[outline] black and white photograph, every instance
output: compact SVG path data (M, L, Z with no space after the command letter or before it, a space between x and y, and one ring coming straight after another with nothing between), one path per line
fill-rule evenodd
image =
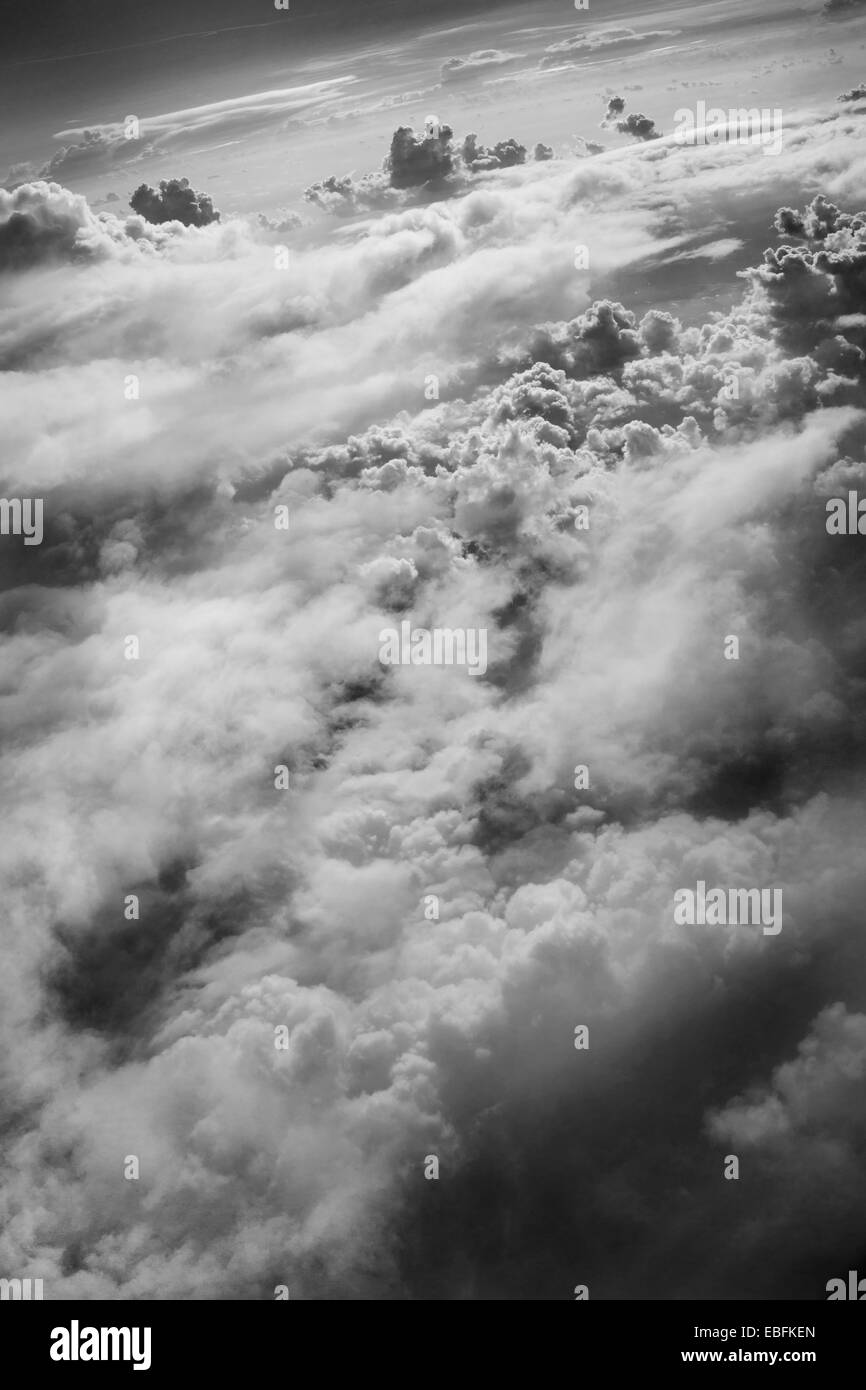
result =
M76 0L12 0L3 9L0 67L0 1293L3 1301L66 1305L33 1364L119 1358L149 1368L144 1340L100 1337L89 1304L289 1302L294 1328L306 1302L571 1302L570 1339L600 1303L700 1304L672 1358L815 1360L812 1306L866 1297L866 0ZM755 1308L720 1337L712 1316L728 1302ZM139 1309L116 1308L101 1321L144 1323Z

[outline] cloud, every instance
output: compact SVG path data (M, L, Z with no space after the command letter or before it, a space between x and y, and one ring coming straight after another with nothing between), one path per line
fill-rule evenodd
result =
M80 142L60 147L45 164L38 169L36 176L41 179L52 181L78 177L91 173L96 169L107 167L113 162L122 158L126 160L134 159L151 151L151 147L139 139L110 135L98 129L84 129Z
M264 231L279 235L285 234L296 230L303 225L303 220L300 215L291 210L282 209L277 217L272 218L262 213L257 214L256 222L258 227Z
M522 162L432 201L298 239L285 270L248 218L194 228L101 216L56 184L2 194L0 229L14 223L3 292L4 495L41 490L47 523L42 547L3 546L7 816L2 1010L10 1103L8 1217L0 1234L2 1267L43 1277L52 1298L267 1298L283 1282L295 1297L559 1297L586 1281L595 1297L817 1297L847 1250L862 1202L863 1130L854 1115L862 1069L862 565L857 541L826 535L825 498L866 484L864 465L862 220L843 190L863 177L862 134L837 105L769 162L757 150L633 144L583 160ZM694 292L677 255L723 242L744 197L766 241L787 189L823 185L824 197L792 213L804 245L779 247L739 282L725 260L701 264ZM673 923L673 892L698 880L783 888L784 930L682 928ZM378 634L399 615L419 626L485 627L491 661L483 681L451 668L381 666ZM825 1154L834 1180L820 1250L799 1217ZM733 1214L721 1159L737 1143L751 1167ZM628 275L653 289L654 308L630 303ZM572 259L576 241L591 247L592 284ZM441 1158L439 1186L423 1179L425 1155ZM728 633L740 635L741 661L723 660ZM576 1025L590 1027L590 1052L574 1050ZM140 1157L140 1182L122 1178L129 1153ZM54 259L75 261L59 295ZM470 1218L486 1201L483 1237Z
M642 114L630 113L627 117L616 122L616 130L621 133L631 135L640 140L650 140L659 138L660 133L655 128L655 122Z
M209 195L195 192L190 186L187 178L160 180L158 191L145 184L140 185L133 193L130 202L131 207L148 221L155 224L178 221L185 226L203 227L220 220L220 216Z
M336 216L348 216L408 206L412 195L419 193L428 200L442 196L455 169L455 154L452 147L453 132L449 126L440 124L435 115L427 118L424 135L417 136L411 128L401 127L394 132L389 153L384 160L382 170L356 178L354 174L327 177L304 190L305 200ZM503 163L512 151L502 145ZM493 156L493 162L483 167L500 167L498 158ZM454 181L450 191L457 191L458 184Z
M846 1213L863 1200L862 1154L864 1144L863 1099L866 1082L866 1015L837 1002L822 1008L794 1055L774 1068L769 1079L707 1115L707 1129L712 1140L741 1155L741 1170L759 1176L766 1224L783 1238L807 1196L815 1223L809 1249L798 1256L816 1297L825 1297L830 1278L844 1278L860 1257L859 1231L848 1223Z
M619 96L613 96L608 101L605 115L600 124L601 129L613 126L619 133L627 134L644 141L660 138L661 132L657 131L653 120L641 114L630 114L622 119L626 103L625 99Z
M836 231L849 230L856 232L864 228L864 214L853 215L845 214L833 202L821 195L817 195L801 214L793 209L785 207L778 210L774 222L777 232L823 242Z
M777 230L794 233L817 243L813 246L783 246L766 250L762 265L748 270L747 277L767 307L769 318L780 340L792 350L812 349L827 353L839 346L840 335L834 330L851 314L843 341L862 350L866 345L866 338L855 317L862 309L863 270L866 265L866 213L846 214L820 194L801 215L789 208L780 208L776 218Z
M838 1115L848 1113L854 1135L861 1124L863 1091L866 1086L866 1014L849 1014L844 1005L838 1002L822 1010L808 1036L800 1043L796 1060L781 1064L774 1072L770 1087L749 1098L732 1101L710 1118L710 1126L723 1140L750 1148L783 1140L790 1142L796 1133L815 1139L823 1130L835 1138Z
M383 173L372 173L357 179L352 175L332 176L310 186L303 192L305 200L339 216L350 216L391 207L398 207L401 203L401 194L392 187L389 177Z
M417 136L410 128L401 128L394 132L390 152L383 164L383 171L356 178L354 174L329 177L310 186L304 191L304 199L327 212L346 217L389 209L407 208L419 195L427 201L442 197L446 192L457 195L465 189L465 176L513 167L526 163L527 149L513 138L499 141L492 147L480 145L476 133L467 134L458 152L453 149L453 132L449 126L440 126L436 117L429 117L424 136ZM532 153L535 161L544 162L553 158L553 148L539 142Z
M198 140L203 134L222 136L279 123L302 112L324 107L347 85L355 81L354 77L347 76L279 89L275 89L153 115L136 116L140 138L156 149L166 148L179 141L194 137ZM88 127L73 127L56 132L54 139L76 141L121 141L124 137L124 120L111 123L93 123Z
M681 31L675 30L653 30L638 32L628 26L609 26L566 38L547 46L539 64L542 69L558 67L562 65L582 62L597 54L607 55L613 48L618 52L637 49L647 43L674 36Z
M492 169L512 167L526 161L526 148L513 139L498 142L494 147L490 148L478 144L477 137L474 133L466 136L460 151L462 162L473 173ZM535 147L543 152L535 158L547 159L552 157L552 150L548 154L546 146Z
M11 188L27 182L42 180L57 182L67 178L72 179L110 168L120 159L133 160L151 149L139 139L126 138L122 130L112 131L84 128L79 142L60 146L47 162L40 163L26 162L10 167L4 183Z
M83 196L74 194L56 183L38 182L21 185L11 192L0 189L0 270L18 270L47 262L99 260L134 254L143 250L154 251L176 231L179 224L173 224L157 237L148 233L140 218L129 218L124 222L110 214L94 215Z
M277 128L304 112L322 115L355 78L348 76L282 89L277 89L147 116L129 115L120 120L58 130L52 138L63 142L45 162L12 165L6 176L6 186L42 179L51 181L78 178L137 161L140 157L194 146L203 135L226 136L251 133L269 126Z
M386 166L392 186L399 189L439 182L450 174L453 168L453 158L451 147L453 132L449 126L443 125L422 136L416 136L412 128L400 127L394 133Z
M519 60L523 56L494 49L475 51L464 57L452 57L445 60L441 67L441 82L446 83L472 78L480 72L488 70L498 70Z

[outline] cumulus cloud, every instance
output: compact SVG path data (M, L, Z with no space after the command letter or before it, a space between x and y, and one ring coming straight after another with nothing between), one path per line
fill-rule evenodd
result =
M263 213L258 213L256 217L256 224L263 231L276 234L285 234L293 231L303 225L303 220L300 215L291 210L284 209L275 217L270 217Z
M99 241L100 226L84 199L56 185L38 184L24 185L10 193L0 189L0 268L5 269L24 267L52 257L84 255Z
M389 177L382 173L372 173L357 179L354 175L332 176L316 183L304 190L304 199L327 212L340 216L352 216L361 213L401 206L400 193L392 187Z
M383 170L357 177L353 174L327 177L304 190L305 200L336 216L353 216L390 209L406 208L419 197L430 201L448 194L457 195L465 190L466 176L519 166L527 161L527 148L512 137L487 147L479 142L477 134L469 132L458 149L454 150L452 129L429 117L424 136L418 136L409 128L400 128L394 133L390 152L384 161ZM546 162L554 158L553 148L539 141L532 152L534 162Z
M190 186L188 178L160 180L158 191L143 183L136 189L130 199L130 206L148 221L155 224L177 221L186 226L203 227L220 220L220 213L214 209L212 199L208 194L195 192Z
M389 154L385 165L392 187L399 189L411 188L430 183L435 184L447 177L453 170L453 154L451 146L453 135L452 127L441 125L418 137L410 127L400 127L394 133Z
M770 321L781 342L793 350L811 349L823 355L866 349L866 321L861 319L863 308L862 290L866 260L866 213L846 214L821 194L801 213L786 207L776 213L776 230L793 233L815 244L772 248L764 252L763 264L745 273L763 302L767 304Z
M111 214L94 214L83 196L75 194L57 184L38 181L18 186L12 193L0 188L0 270L21 269L48 262L77 262L127 256L143 251L152 252L165 245L181 227L177 221L154 235L140 217L121 220Z
M453 131L431 116L427 122L424 134L418 137L410 127L400 127L394 132L389 153L384 160L382 170L357 177L352 173L341 176L330 176L307 187L303 195L306 201L336 216L351 216L407 206L412 196L425 193L431 198L442 195L444 181L453 173L455 156L452 149Z
M790 234L816 241L825 241L827 237L838 231L849 230L856 232L864 228L864 214L844 214L837 205L822 195L817 195L802 213L787 207L777 210L774 222L777 231L783 234Z
M640 140L650 140L658 138L661 133L656 130L654 120L640 113L631 113L626 117L616 122L616 128L618 132L630 135Z
M605 115L600 124L601 128L613 127L620 133L630 135L639 140L653 140L659 138L661 134L655 127L655 122L642 114L631 113L624 117L626 102L624 98L616 95L609 98Z
M775 162L755 151L636 144L577 162L522 162L422 207L402 207L301 248L281 275L246 219L193 229L95 216L81 199L50 184L2 195L8 246L0 401L8 408L3 489L41 488L47 498L45 544L4 550L6 967L0 985L11 1116L0 1262L67 1298L566 1297L583 1272L596 1297L820 1297L862 1205L862 565L856 543L827 536L824 500L847 486L864 488L862 223L845 181L862 177L862 142L841 108ZM671 314L665 280L653 308L629 305L627 271L642 284L698 235L719 240L719 223L736 193L763 198L761 234L770 240L779 187L826 185L805 211L779 217L802 244L776 248L742 280L714 264L728 303ZM684 929L673 924L673 893L696 880L782 886L785 928ZM417 626L483 627L489 633L488 675L478 681L450 668L383 667L378 633L404 617ZM808 1183L778 1136L801 1136L811 1178L831 1159L833 1216L819 1250L801 1222ZM734 1213L719 1173L726 1146L741 1142L753 1167ZM594 251L590 290L572 258L579 235ZM592 1072L573 1040L577 1024L590 1027ZM50 260L76 260L62 297ZM124 1155L141 1158L141 1182L122 1180ZM726 663L725 634L739 634L741 660ZM140 401L123 398L126 374L140 376ZM434 1202L426 1155L442 1166Z
M526 162L526 148L513 139L498 142L492 149L478 144L477 134L471 133L465 137L460 152L460 156L465 166L473 173L492 169L512 167ZM552 151L548 153L545 146L537 146L543 153L534 157L542 159L552 158Z

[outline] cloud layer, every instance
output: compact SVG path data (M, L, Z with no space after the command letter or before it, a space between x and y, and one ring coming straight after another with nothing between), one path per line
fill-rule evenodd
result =
M499 158L446 200L386 208L361 226L279 227L290 254L277 258L270 226L235 218L200 227L99 214L55 182L0 193L4 494L45 498L45 542L2 538L5 748L3 1038L11 1177L0 1265L44 1279L51 1298L262 1298L288 1283L293 1297L568 1297L579 1281L596 1297L816 1297L853 1256L863 1187L864 977L861 951L864 566L856 538L826 534L826 499L865 487L863 138L857 114L840 105L791 127L777 162L748 147L684 147L664 138L579 160ZM784 889L784 931L676 927L672 894L698 880ZM453 668L380 665L379 632L406 619L417 627L486 628L490 668L482 681ZM768 251L736 261L750 220ZM628 279L655 289L651 307L629 304ZM722 1177L728 1152L741 1155L740 1183ZM727 304L706 311L708 276ZM404 171L422 158L404 136Z

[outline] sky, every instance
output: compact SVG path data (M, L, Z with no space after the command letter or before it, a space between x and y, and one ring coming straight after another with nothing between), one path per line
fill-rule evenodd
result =
M866 1260L866 970L862 953L864 697L862 537L827 531L827 502L866 490L866 51L866 7L702 5L572 7L523 5L263 9L226 3L178 8L84 5L40 25L26 8L4 57L0 157L0 496L43 501L41 543L0 535L2 953L0 1047L6 1152L0 1273L44 1279L46 1299L262 1299L490 1299L720 1299L824 1299L826 1284ZM382 632L402 625L486 632L487 668L382 663ZM782 891L783 925L678 923L674 894L698 884ZM721 106L725 138L676 139L677 111ZM729 106L772 111L773 141L745 144L726 122ZM448 158L442 177L412 183L413 160ZM398 125L416 138L385 166Z
M240 212L251 200L269 215L279 206L296 207L305 187L320 177L378 169L397 120L419 128L431 112L493 144L516 121L523 143L544 141L566 147L578 137L593 138L599 100L623 86L638 106L651 103L659 129L671 128L680 97L696 83L725 107L757 99L772 105L828 93L836 76L849 86L859 79L864 53L858 42L835 43L839 22L815 17L817 5L794 11L779 3L759 10L739 0L673 4L650 10L632 0L607 0L597 17L580 16L562 0L541 0L528 10L523 4L326 6L298 0L289 11L272 14L242 3L185 7L181 23L173 7L55 6L46 25L42 11L17 10L23 32L7 47L0 110L0 171L22 162L37 171L50 167L97 204L113 192L125 202L138 182L172 176L179 157L192 183L212 185L221 207ZM587 29L638 29L645 39L566 53L564 62L546 50L576 37L575 22ZM140 145L79 151L85 130L117 131L129 114L140 118L145 136ZM443 63L480 51L507 59L442 78Z

